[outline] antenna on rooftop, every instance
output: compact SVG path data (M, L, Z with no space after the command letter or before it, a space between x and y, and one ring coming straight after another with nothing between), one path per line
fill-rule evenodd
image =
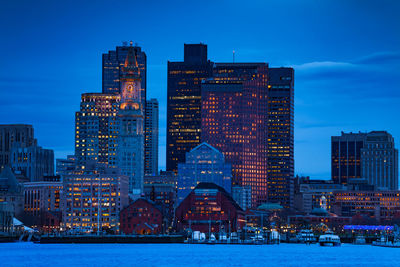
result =
M235 50L233 50L233 64L235 61Z

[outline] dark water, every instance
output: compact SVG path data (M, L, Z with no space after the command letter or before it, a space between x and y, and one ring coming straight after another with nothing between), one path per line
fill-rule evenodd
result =
M0 244L0 266L134 266L259 266L400 266L400 249L375 247L368 245L358 245L345 244L340 247L321 247L317 245L290 244L270 245L207 245L185 244L44 244L22 243Z

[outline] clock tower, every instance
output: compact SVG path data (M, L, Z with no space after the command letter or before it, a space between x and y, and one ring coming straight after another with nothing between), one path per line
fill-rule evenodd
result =
M122 68L123 75L121 79L122 86L121 99L117 122L118 126L117 151L116 155L117 159L117 165L121 170L122 174L129 176L129 192L132 198L140 197L143 190L144 168L144 137L143 128L144 120L143 109L141 99L141 80L137 60L137 49L133 47L131 42L125 62Z

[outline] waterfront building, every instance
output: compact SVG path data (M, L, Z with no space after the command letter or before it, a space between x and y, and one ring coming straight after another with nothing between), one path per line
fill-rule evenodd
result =
M341 136L332 136L332 179L337 183L347 184L348 179L355 178L366 178L370 184L382 189L398 190L398 151L395 146L393 137L385 131L373 131L368 133L346 133L342 132Z
M126 59L130 48L133 44L131 40L130 45L125 41L122 46L118 46L113 50L107 51L109 52L102 55L102 93L107 94L121 94L123 89L122 78L124 74L123 70ZM144 51L142 51L141 47L135 44L134 49L136 50L138 67L140 72L141 84L140 91L141 89L141 98L142 104L144 107L146 98L147 78L146 76L147 72L147 57Z
M122 88L121 101L117 115L117 124L113 127L117 135L117 141L116 166L121 169L121 173L129 177L129 191L132 195L139 196L143 191L144 167L144 124L143 105L141 101L141 81L140 72L137 60L139 50L131 45L129 48L125 63L122 69L121 84Z
M200 231L206 233L210 231L214 233L222 231L229 232L235 232L243 228L245 223L245 216L244 212L238 204L234 201L230 195L224 188L212 183L199 183L185 199L180 203L175 212L175 216L177 231L191 230L192 231Z
M232 171L234 183L243 186L250 186L252 194L252 205L255 206L268 201L267 158L267 79L268 69L267 65L237 63L233 64L219 64L218 74L202 83L202 105L201 109L202 121L202 141L207 142L221 151L232 165Z
M251 186L245 186L233 185L232 188L232 197L239 206L244 210L246 210L252 207L252 201L251 195L252 197L251 190Z
M146 175L144 178L144 197L154 202L158 207L160 209L167 224L166 226L171 225L174 217L174 214L177 202L177 180L176 176L173 172L169 172L161 171L159 175L152 176Z
M158 175L158 154L159 122L159 104L157 99L151 99L146 101L145 114L144 126L145 140L145 146L144 151L145 156L144 163L145 161L144 171L146 175Z
M36 145L38 143L34 137L34 130L32 125L20 124L7 124L5 125L0 125L0 170L6 166L10 166L11 162L11 151L13 146L15 142L19 143L21 147L28 147Z
M398 171L398 151L395 147L394 138L387 131L373 131L367 134L364 147L361 150L361 174L370 184L375 186L379 189L394 190L398 190L398 182L399 178Z
M50 149L45 149L39 146L35 145L27 147L24 147L24 145L18 142L15 142L11 149L11 159L10 164L13 171L18 174L25 176L28 180L32 182L39 181L43 180L43 177L47 175L54 175L54 151Z
M18 218L21 218L24 209L23 186L21 183L19 183L16 177L9 166L5 166L0 174L0 203L5 202L9 203L12 207L14 216Z
M120 97L119 95L95 93L86 93L81 95L80 111L76 112L75 117L75 158L77 167L81 168L89 162L108 163L112 166L115 166L116 162L116 147L117 131L113 128L116 123L116 118L119 107Z
M74 172L76 167L76 159L75 155L68 155L66 159L56 159L56 175L63 175L70 174Z
M267 126L268 135L267 142L267 160L268 186L268 202L279 202L283 207L288 208L293 206L293 190L294 168L294 68L269 68L268 73L268 83Z
M224 188L229 194L231 191L232 168L230 163L225 163L225 155L207 143L201 143L186 154L186 163L178 163L178 202L183 201L187 196L199 183L204 182L213 183Z
M5 234L12 234L14 230L14 209L11 203L5 202L0 202L0 233Z
M339 216L324 209L320 208L314 208L311 212L305 215L288 215L288 225L291 225L300 228L310 227L311 226L315 228L322 227L326 227L325 230L327 230L327 228L335 230L338 229L343 229L344 226L350 224L352 221L352 217L346 216Z
M392 220L400 211L400 191L396 190L388 191L358 191L348 190L346 191L338 191L334 193L335 199L334 210L336 214L351 217L360 214L370 216L368 217L373 218L379 223L383 223Z
M120 229L121 233L128 234L161 234L163 230L163 216L161 211L157 208L155 203L147 199L139 198L121 211L120 214Z
M24 216L23 220L25 224L38 227L47 232L54 230L59 229L62 221L62 215L61 196L63 188L62 182L54 182L43 181L39 182L32 182L24 183L23 187L24 193Z
M167 171L172 171L177 172L178 162L185 162L185 154L195 147L200 144L201 138L201 81L212 76L212 63L207 58L207 45L203 44L184 44L184 62L172 62L168 61L167 110L167 140L166 157Z
M339 191L346 190L345 186L341 184L336 184L331 180L323 180L311 179L308 177L296 177L294 181L294 204L293 206L294 210L308 214L310 214L314 209L324 207L325 210L332 212L335 199L334 194L335 191Z
M104 164L97 164L93 165L88 165L83 169L71 175L65 175L63 181L63 220L64 224L67 229L74 229L92 231L100 230L107 228L116 231L118 227L120 211L129 204L129 198L128 194L129 186L129 177L121 174L117 168L112 168L108 167Z

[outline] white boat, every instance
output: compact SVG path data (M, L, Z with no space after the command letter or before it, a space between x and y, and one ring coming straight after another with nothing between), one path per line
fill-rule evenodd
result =
M366 244L366 240L364 236L362 235L357 235L355 239L354 244L358 245L362 245Z
M385 247L400 248L400 240L397 240L397 239L393 242L389 241L388 238L388 237L382 236L379 240L375 241L373 241L372 245L375 246Z
M311 243L315 243L316 241L316 239L311 229L303 229L298 233L296 237L297 237L298 242L303 243L309 244Z
M340 238L339 236L334 234L332 231L329 230L324 233L326 234L321 235L319 238L319 242L320 246L340 246L341 244Z

